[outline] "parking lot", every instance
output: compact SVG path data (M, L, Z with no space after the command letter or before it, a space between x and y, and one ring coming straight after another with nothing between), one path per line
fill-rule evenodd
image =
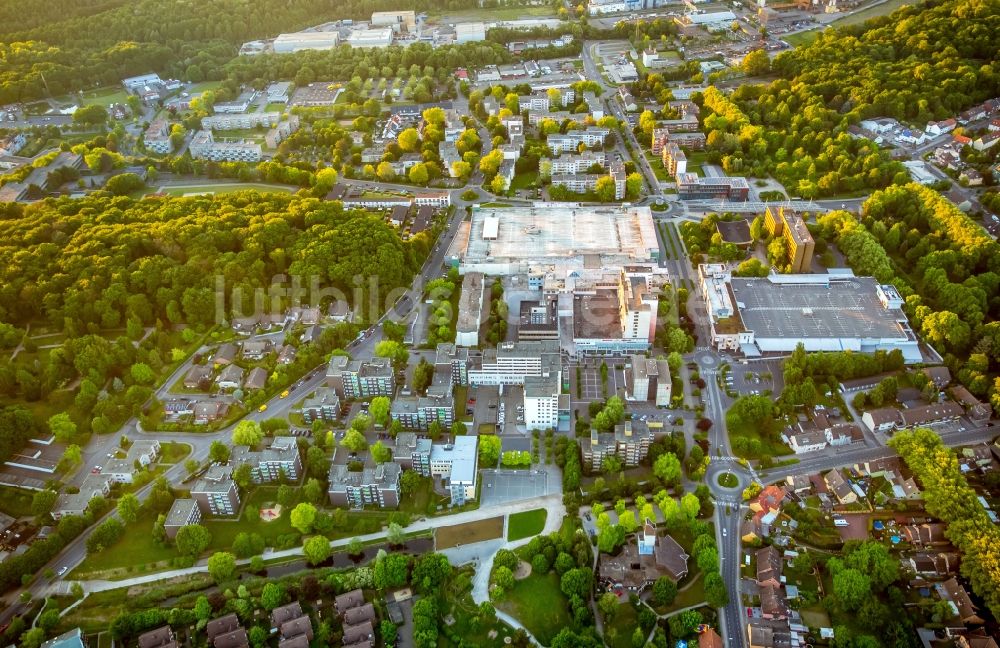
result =
M782 375L781 361L755 361L744 364L738 361L731 363L729 373L732 380L729 387L742 395L755 393L761 394L768 390L775 394L780 394L781 389Z
M585 361L586 364L578 365L580 370L579 375L580 379L582 400L602 400L605 396L602 386L601 373L600 369L602 362L606 362L608 367L607 390L607 397L613 396L617 393L626 391L625 371L624 367L627 366L627 361L621 358L612 358L602 359L599 358ZM574 367L573 372L574 380L576 375L576 370Z
M481 505L485 507L491 505L499 505L520 500L543 496L548 493L548 474L543 470L514 470L498 469L496 470L482 470L482 476L483 484L481 494Z

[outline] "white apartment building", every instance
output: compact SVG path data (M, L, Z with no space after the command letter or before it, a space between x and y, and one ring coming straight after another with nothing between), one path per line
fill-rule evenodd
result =
M202 128L210 130L228 130L247 129L259 127L274 127L279 123L281 115L277 112L265 112L263 113L229 114L215 115L202 118Z
M156 120L150 124L145 132L143 138L143 142L147 150L153 153L160 154L168 154L172 151L172 147L169 136L170 132L169 124L164 120Z
M587 129L570 131L565 134L552 134L547 137L547 144L552 151L556 154L577 151L581 143L588 147L603 145L606 137L610 134L610 130L605 128L589 127Z
M196 159L206 159L212 161L235 161L256 162L261 159L261 147L259 143L241 141L227 142L216 142L211 130L202 130L195 134L189 146L192 157Z
M571 154L551 159L545 158L541 161L551 163L551 175L568 174L579 174L587 171L596 164L604 167L607 163L606 155L602 152L597 152L587 151L581 154Z
M559 373L540 376L527 376L524 381L524 418L527 429L532 430L558 429L560 383L559 385Z
M577 193L584 193L596 189L598 179L602 177L600 174L582 174L553 174L551 178L551 183L553 187L562 187Z

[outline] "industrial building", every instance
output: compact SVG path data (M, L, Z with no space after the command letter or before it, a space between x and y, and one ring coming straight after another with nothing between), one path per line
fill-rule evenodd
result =
M280 34L274 39L273 48L275 53L290 53L305 50L326 50L335 48L339 43L340 37L338 31L324 31L322 32L303 32Z
M460 44L470 42L477 42L486 40L486 25L482 22L472 22L468 23L459 23L455 25L456 43Z
M375 29L361 29L351 32L347 40L352 48L382 48L390 46L393 41L394 30L389 27Z
M700 177L695 173L679 173L676 177L677 191L680 198L684 200L697 199L710 199L736 201L747 201L749 196L749 185L744 177Z
M371 19L370 23L372 27L387 27L396 33L404 32L413 33L416 27L416 13L412 10L405 10L403 11L377 11L372 13Z
M649 207L620 205L591 207L538 203L530 207L496 208L474 207L470 221L463 224L449 251L450 260L462 273L479 272L494 275L526 274L531 266L548 266L561 269L613 267L659 261L659 247Z
M767 277L735 277L721 264L699 265L699 277L712 329L712 345L721 350L737 350L750 357L770 353L791 353L800 342L807 352L844 351L867 352L900 350L907 362L920 362L922 356L917 338L902 310L903 300L894 286L882 284L872 277L857 277L848 269L831 270L828 274L771 275Z

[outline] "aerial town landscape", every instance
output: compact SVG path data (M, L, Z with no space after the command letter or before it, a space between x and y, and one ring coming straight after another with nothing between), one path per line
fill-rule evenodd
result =
M51 0L40 4L0 0L0 645L33 648L644 648L997 648L1000 628L1000 295L1000 0L257 0Z

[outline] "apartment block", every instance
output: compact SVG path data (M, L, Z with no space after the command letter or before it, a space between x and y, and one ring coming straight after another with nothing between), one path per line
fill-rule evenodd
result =
M321 388L303 402L302 409L302 415L306 424L310 424L314 421L319 420L332 422L337 420L339 416L341 404L339 399L335 390L328 388Z
M202 513L219 516L232 516L238 514L241 500L237 486L231 477L232 469L229 465L213 465L206 472L192 487L190 493L192 498L197 502Z
M544 158L539 164L547 162L551 164L551 173L553 176L563 174L578 174L588 172L593 166L597 165L603 168L607 165L607 158L605 153L601 152L586 151L581 154L571 154L562 156L552 159Z
M201 521L202 517L198 502L190 498L178 498L173 503L164 521L164 528L167 538L173 540L180 528L190 525L197 524Z
M677 143L673 142L668 142L663 146L662 150L661 161L670 178L687 172L687 163L686 156Z
M792 273L810 273L812 257L814 252L815 243L802 217L794 211L781 207L775 209L769 206L765 210L764 223L770 236L782 236L787 244Z
M170 134L170 125L164 120L155 120L149 126L145 132L143 138L143 142L147 150L153 153L160 154L168 154L172 151L172 147L169 136Z
M400 476L403 469L396 463L379 464L374 468L366 468L360 472L351 472L345 464L333 464L330 469L328 495L332 505L359 508L367 506L377 506L381 508L397 508L400 500Z
M254 483L269 483L278 481L282 477L292 481L297 481L301 475L302 463L295 436L274 437L269 447L259 451L252 451L244 446L236 446L232 448L231 461L234 465L246 463L250 465L252 478Z
M256 162L261 159L261 146L255 142L234 141L216 141L211 130L202 130L195 134L189 146L192 157L196 159L206 159L212 161L235 161Z
M203 129L213 130L226 130L249 129L260 127L274 127L279 123L281 115L277 112L264 112L260 113L230 114L222 114L203 117L201 123Z
M468 371L469 383L473 385L509 385L516 384L523 385L526 377L561 372L561 360L559 341L543 341L511 342L499 344L495 349L487 349L473 362Z
M630 399L638 401L654 401L658 407L666 407L670 405L672 386L670 371L666 360L649 358L639 354L631 356L630 366L625 375L628 392Z
M570 131L565 134L552 134L547 137L546 143L553 152L557 154L573 152L578 151L580 144L590 147L603 145L606 137L610 134L610 130L605 128L589 127L584 130L576 130Z
M469 385L468 369L469 365L469 349L459 347L451 343L439 343L436 348L435 361L435 373L443 372L450 376L451 385Z
M600 433L592 429L590 439L580 439L581 450L584 464L590 466L591 470L600 470L604 458L610 456L617 456L625 466L636 466L648 454L649 448L653 440L653 434L643 423L635 421L626 421L616 427L614 433Z
M395 390L395 377L389 358L375 357L368 361L351 360L345 356L333 356L327 368L327 385L334 389L341 400L351 400L362 399L378 396L392 396Z
M478 465L477 436L457 436L452 444L436 444L432 446L430 460L432 477L441 478L450 492L452 505L461 505L468 501L476 498L476 492Z

